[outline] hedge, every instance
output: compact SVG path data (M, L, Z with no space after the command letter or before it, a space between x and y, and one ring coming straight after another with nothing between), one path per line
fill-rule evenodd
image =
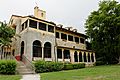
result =
M40 61L36 61L34 62L35 70L37 73L48 72L57 71L61 71L62 70L64 66L63 63L57 62L52 62Z
M15 74L16 70L17 63L15 62L17 61L11 60L0 60L0 74Z
M35 61L33 62L35 67L35 72L39 73L48 72L59 71L63 70L67 70L78 69L86 67L85 66L85 64L83 63L72 64L68 63L54 62L38 61Z
M85 63L76 63L74 64L64 64L64 68L62 69L66 70L70 70L75 69L85 68Z

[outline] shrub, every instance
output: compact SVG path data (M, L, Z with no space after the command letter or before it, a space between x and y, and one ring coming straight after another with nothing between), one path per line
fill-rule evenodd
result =
M63 63L57 62L52 62L40 61L36 61L34 62L35 70L37 73L47 72L58 71L62 70L64 66Z
M85 68L85 63L76 63L74 64L64 64L64 70L69 70L76 69Z
M85 68L85 63L75 63L77 64L73 64L73 68L76 69Z
M12 60L0 60L0 74L15 74L17 64L16 61Z
M64 64L64 68L62 69L67 70L72 70L73 68L73 64Z

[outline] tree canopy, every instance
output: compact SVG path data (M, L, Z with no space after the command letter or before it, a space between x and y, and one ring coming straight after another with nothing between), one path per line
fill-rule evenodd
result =
M10 45L11 41L12 42L11 38L15 35L15 30L8 26L7 25L6 23L1 22L0 25L0 45L1 45L5 46Z
M118 61L120 62L120 5L117 1L113 0L104 0L99 3L99 9L96 11L94 11L91 13L86 21L85 25L86 31L87 36L89 36L90 42L92 46L92 48L95 52L96 51L97 60L101 59L102 60L108 63L112 63L112 62L117 60Z

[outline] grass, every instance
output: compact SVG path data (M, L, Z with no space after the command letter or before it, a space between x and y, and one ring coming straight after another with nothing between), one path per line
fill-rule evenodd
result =
M42 79L40 80L120 80L120 65L110 65L112 66L108 65L110 66L98 66L96 67L86 68L75 70L64 71L56 72L46 73L42 73L40 74Z
M21 76L19 75L0 75L0 80L20 80L21 78Z

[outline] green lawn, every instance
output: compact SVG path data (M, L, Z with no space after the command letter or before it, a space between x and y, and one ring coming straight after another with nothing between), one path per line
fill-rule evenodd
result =
M21 78L21 76L19 75L0 75L0 80L20 80Z
M41 75L42 80L120 80L120 65L113 65L111 66L100 66L88 68L86 68L75 70L64 71L58 72L44 73L39 74Z

